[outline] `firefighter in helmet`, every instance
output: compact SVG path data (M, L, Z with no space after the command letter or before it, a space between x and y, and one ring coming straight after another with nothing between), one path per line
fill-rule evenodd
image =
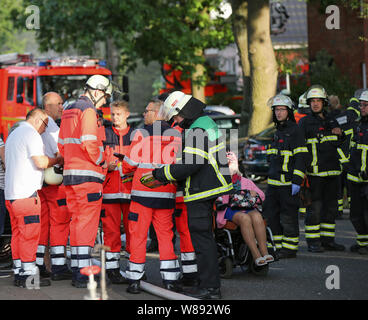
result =
M302 130L308 149L308 153L307 178L310 186L311 194L311 205L307 207L307 211L305 219L305 234L308 246L308 250L312 252L323 252L324 250L343 251L345 247L335 242L335 219L338 208L338 190L341 171L340 157L338 149L343 143L345 139L345 135L338 123L332 116L327 113L326 108L328 105L328 98L326 90L322 86L316 85L309 88L306 96L307 102L311 109L311 114L304 117L300 120L299 125Z
M276 246L279 258L295 258L297 253L299 240L299 225L298 218L299 198L298 194L304 178L306 163L306 156L308 149L306 148L304 139L299 127L295 122L293 111L293 105L292 101L289 97L282 95L277 95L269 100L269 105L272 109L273 119L277 130L270 148L267 151L270 161L268 184L263 212L273 233Z

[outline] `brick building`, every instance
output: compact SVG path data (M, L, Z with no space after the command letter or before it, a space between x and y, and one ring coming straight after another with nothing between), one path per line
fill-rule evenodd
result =
M339 70L349 78L353 85L359 88L367 88L368 50L368 18L364 19L360 17L361 13L360 10L354 10L346 8L341 5L338 7L339 11L339 29L328 29L326 25L326 20L336 12L326 13L325 8L321 8L317 2L307 4L308 38L308 52L310 61L314 60L317 52L324 49L333 57L335 63ZM338 21L334 19L333 24L337 27Z

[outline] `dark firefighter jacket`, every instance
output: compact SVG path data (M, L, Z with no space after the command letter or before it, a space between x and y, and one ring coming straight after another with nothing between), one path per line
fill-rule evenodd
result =
M166 165L162 168L154 170L153 174L155 178L162 182L179 181L185 180L184 185L184 202L195 201L201 201L218 197L223 194L229 193L233 188L226 158L226 149L225 140L214 121L207 116L203 116L196 119L184 134L181 157L178 153L176 164Z
M270 147L267 151L270 162L268 184L279 186L289 185L294 184L301 185L303 181L306 167L306 160L308 152L303 136L300 129L296 123L292 121L287 121L279 125L274 137L274 139Z
M337 149L341 147L346 138L344 132L341 137L332 133L332 128L340 127L336 120L326 113L324 111L324 119L313 113L301 119L299 125L302 130L308 149L307 170L308 175L324 177L331 176L335 176L341 174L340 155Z

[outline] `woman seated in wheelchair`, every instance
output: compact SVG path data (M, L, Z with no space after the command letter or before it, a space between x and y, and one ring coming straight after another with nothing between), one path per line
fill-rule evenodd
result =
M234 190L231 194L224 195L216 200L219 204L216 219L218 228L223 228L227 221L231 221L240 227L241 234L245 242L249 248L256 266L262 266L274 261L274 257L268 253L267 246L267 240L265 223L261 214L257 207L265 198L264 193L250 180L243 177L238 168L238 160L236 156L233 152L228 152L227 156L230 172L232 179Z

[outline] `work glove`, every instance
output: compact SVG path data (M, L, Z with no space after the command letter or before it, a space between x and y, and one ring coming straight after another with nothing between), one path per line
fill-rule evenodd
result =
M300 186L295 184L292 184L292 194L293 196L297 194L300 190Z

